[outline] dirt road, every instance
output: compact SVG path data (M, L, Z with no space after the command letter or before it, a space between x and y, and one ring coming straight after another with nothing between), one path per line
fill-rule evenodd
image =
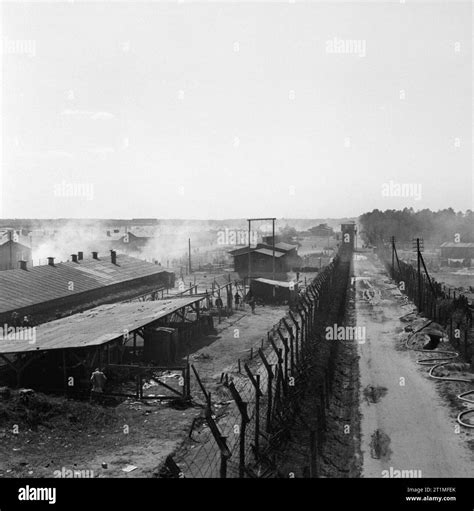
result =
M357 327L365 327L365 338L359 339L361 402L361 447L363 458L362 477L388 477L396 471L414 471L406 474L422 477L474 477L474 453L469 448L474 437L473 432L457 431L456 414L439 394L434 381L427 376L427 370L416 363L418 356L414 351L403 349L404 325L399 318L413 310L413 305L405 301L397 287L391 282L380 261L372 254L355 254L354 268L356 292L355 302Z

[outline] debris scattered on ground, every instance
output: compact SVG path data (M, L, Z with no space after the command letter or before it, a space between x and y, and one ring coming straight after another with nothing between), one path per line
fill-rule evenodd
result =
M175 398L177 399L172 399L168 401L168 406L173 409L178 410L185 410L193 406L192 402L191 401L179 398Z
M470 379L474 382L474 374L470 370L470 364L461 362L454 362L449 364L445 364L437 368L433 371L433 375L439 377L453 377L457 378Z
M411 323L417 319L417 317L416 313L412 312L400 317L400 321L407 323Z
M25 425L29 428L36 429L40 426L45 426L49 429L71 428L71 424L76 424L79 428L84 422L91 421L100 426L108 424L113 420L113 413L108 409L87 403L69 400L59 397L55 397L33 392L21 392L25 389L11 390L11 397L7 400L0 400L0 428L16 424L20 426Z
M195 360L207 360L212 359L212 357L209 353L203 352L197 354L192 357Z
M0 399L6 400L10 398L11 396L11 389L8 387L0 387Z
M379 402L381 398L385 396L388 390L386 387L368 385L363 392L364 396L368 403L374 404Z

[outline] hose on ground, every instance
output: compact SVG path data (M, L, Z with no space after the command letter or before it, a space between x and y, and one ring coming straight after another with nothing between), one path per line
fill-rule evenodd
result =
M468 383L473 383L471 379L437 376L434 374L435 370L445 365L449 364L460 356L458 352L445 350L436 350L436 351L411 347L409 343L413 336L434 322L431 320L420 328L409 335L405 342L407 348L418 352L435 354L441 356L419 359L417 362L418 364L431 367L428 373L430 377L438 380ZM457 417L457 422L467 428L474 428L474 424L464 422L463 418L468 414L474 413L474 409L468 409L459 413ZM474 400L466 397L472 395L474 398L474 390L469 390L456 396L459 400L464 401L470 404L474 405Z

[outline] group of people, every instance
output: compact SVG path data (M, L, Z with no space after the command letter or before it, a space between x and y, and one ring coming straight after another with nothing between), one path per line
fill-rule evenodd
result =
M16 327L28 327L33 325L31 317L27 315L25 315L21 318L19 313L15 311L11 314L11 326Z
M234 296L234 302L236 310L243 310L243 305L246 301L254 314L255 312L256 301L252 291L248 292L245 298L242 297L237 290ZM209 298L209 306L212 308L214 304L214 306L221 312L223 311L224 305L222 298L218 295L213 305L212 297Z
M255 307L256 303L255 298L253 295L252 291L249 291L246 297L246 300L248 304L251 308L253 315L255 312ZM234 297L235 304L235 308L240 310L243 306L243 301L240 295L237 291Z

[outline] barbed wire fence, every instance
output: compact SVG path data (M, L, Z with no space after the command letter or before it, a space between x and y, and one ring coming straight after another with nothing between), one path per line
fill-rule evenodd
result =
M443 284L436 281L429 275L421 255L421 265L419 269L399 259L394 238L392 236L391 247L384 245L377 247L377 254L385 266L388 272L401 291L417 305L418 311L445 327L451 343L463 356L466 361L471 362L474 352L474 337L472 317L472 310L466 296Z
M318 474L318 459L325 434L326 415L332 389L337 343L322 341L322 332L327 324L328 312L341 306L341 300L335 302L332 290L335 278L339 271L341 252L346 261L347 272L341 280L342 288L347 285L348 271L347 248L343 247L329 264L313 280L300 295L298 305L270 329L258 348L252 348L246 359L239 359L229 372L223 373L215 395L211 395L202 383L195 367L191 366L201 391L203 415L193 423L187 440L173 456L168 458L165 473L167 477L205 478L246 477L264 478L278 475L280 453L278 447L292 441L291 429L301 430L308 440L310 452L297 443L293 449L301 449L301 456L308 461L307 475L315 478ZM308 389L312 389L310 404L314 409L308 421L308 413L302 413L302 406L309 406L305 400Z

